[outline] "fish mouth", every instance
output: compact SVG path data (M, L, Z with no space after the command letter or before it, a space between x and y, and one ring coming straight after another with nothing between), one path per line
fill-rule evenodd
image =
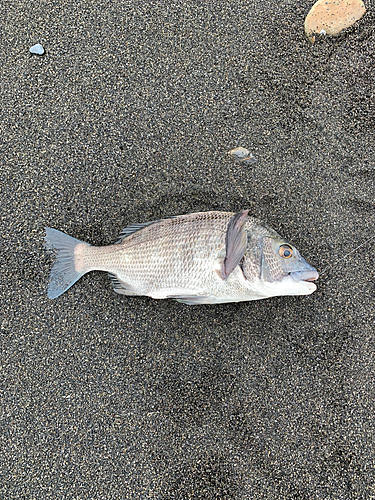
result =
M319 276L318 272L314 269L315 270L309 270L289 273L293 280L297 282L303 281L308 282L312 282L318 279L320 277Z

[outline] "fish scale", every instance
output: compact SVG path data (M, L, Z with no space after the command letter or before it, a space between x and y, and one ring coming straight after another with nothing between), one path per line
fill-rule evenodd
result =
M225 230L234 213L224 213L220 214L209 212L197 216L193 214L160 221L146 227L123 239L119 244L121 248L112 262L110 272L116 275L122 281L132 287L133 283L140 287L143 293L151 293L161 288L202 287L209 273L215 259L222 253L224 259L225 247Z

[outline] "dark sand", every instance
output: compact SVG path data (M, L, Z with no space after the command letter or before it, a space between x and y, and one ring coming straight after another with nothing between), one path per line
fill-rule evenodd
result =
M374 234L375 211L374 194L374 16L372 12L339 37L318 39L313 47L305 37L302 23L313 2L229 1L176 4L140 1L16 2L1 3L1 237L0 498L5 499L295 499L375 499L375 343L374 326L375 240L345 259L346 254ZM235 210L246 208L291 240L320 272L339 257L344 259L320 277L318 291L309 297L288 297L238 304L191 307L173 302L117 296L104 273L90 273L56 301L47 300L46 289L52 259L43 248L44 226L52 226L96 245L110 244L126 224L200 210ZM235 163L226 152L237 146L247 147L257 159L256 165ZM27 49L40 41L47 51L43 57L32 56Z

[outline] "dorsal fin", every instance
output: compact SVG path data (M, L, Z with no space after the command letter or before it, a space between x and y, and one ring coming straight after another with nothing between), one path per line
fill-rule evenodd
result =
M166 219L160 219L152 221L150 221L142 223L134 223L124 228L121 232L119 238L116 242L116 244L120 243L123 239L138 231L139 231L148 226L154 224L158 223L172 219L178 218L180 216L172 216Z
M233 216L229 222L226 234L225 244L226 242L226 255L223 262L222 271L223 278L226 279L239 263L242 259L247 246L247 233L245 229L245 225L248 215L248 210L242 210Z
M123 229L120 234L119 238L116 242L117 244L121 242L122 242L123 239L132 234L143 229L143 228L158 222L160 222L160 220L156 220L158 221L151 221L143 223L135 223L128 226Z

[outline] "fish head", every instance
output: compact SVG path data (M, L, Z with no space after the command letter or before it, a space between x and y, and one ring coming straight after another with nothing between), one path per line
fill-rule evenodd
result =
M296 248L272 230L264 234L253 235L248 242L248 247L245 253L243 265L242 269L246 278L254 275L254 271L257 266L258 270L257 283L257 288L261 294L267 297L286 295L307 295L313 293L316 289L316 285L312 282L320 277L317 270L304 259Z

